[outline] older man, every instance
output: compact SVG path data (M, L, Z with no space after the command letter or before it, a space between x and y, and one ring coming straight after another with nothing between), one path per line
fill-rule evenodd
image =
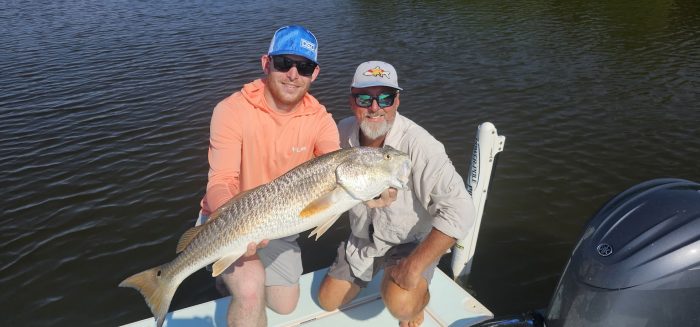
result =
M386 206L365 204L354 207L349 214L352 232L347 241L340 244L337 256L321 286L319 293L319 301L324 310L333 310L351 301L368 283L379 269L384 268L385 272L381 285L381 295L390 313L399 320L401 326L419 326L423 320L423 311L429 300L428 286L440 257L460 238L466 234L474 219L474 207L461 177L456 171L445 151L444 146L420 126L398 113L401 89L398 84L397 72L392 65L379 61L369 61L361 64L357 67L350 90L349 102L354 115L339 122L341 147L367 146L378 147L388 145L408 153L412 162L412 170L408 189L393 194L395 201Z

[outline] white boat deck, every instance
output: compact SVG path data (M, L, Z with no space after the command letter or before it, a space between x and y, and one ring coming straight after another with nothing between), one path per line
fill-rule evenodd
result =
M302 275L300 282L301 292L299 303L295 311L289 315L280 315L268 310L268 326L331 326L335 327L354 326L397 326L398 322L386 309L379 295L379 284L381 280L381 272L358 296L354 301L339 310L332 312L325 312L317 303L316 296L321 282L325 275L327 268ZM436 269L430 286L431 298L425 312L424 327L442 326L447 327L469 326L493 317L492 313L440 270ZM173 327L185 327L226 326L226 314L230 296L171 312L167 315L164 326ZM155 326L155 319L149 318L126 325L130 327L145 326Z

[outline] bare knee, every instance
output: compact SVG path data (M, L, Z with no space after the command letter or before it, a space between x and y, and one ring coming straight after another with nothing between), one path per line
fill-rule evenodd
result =
M421 308L420 309L416 306L415 299L410 298L404 295L399 295L396 294L388 296L384 296L384 301L387 308L394 317L401 321L405 321L410 319L419 313Z
M298 301L270 301L270 298L267 299L267 304L268 308L269 308L276 313L282 315L286 315L292 313L295 309L297 305Z
M337 295L333 293L331 288L326 285L325 279L319 290L318 297L319 304L321 308L327 311L331 311L335 310L339 308L341 304L341 299Z
M223 278L224 283L231 294L233 298L232 300L240 303L245 306L250 306L263 303L264 297L264 283L257 281L241 282L238 280L227 278Z
M426 286L425 288L422 287L409 291L401 288L396 284L388 280L382 292L382 297L387 308L392 315L401 321L406 321L412 319L424 309L429 300L429 293Z
M243 307L253 310L264 304L265 289L264 282L264 271L261 265L257 265L251 262L246 264L244 267L239 267L235 270L228 270L219 276L228 290L232 297L232 301Z
M295 309L297 305L297 302L296 302L284 304L275 303L277 304L272 304L268 302L268 307L273 311L278 314L283 315L287 315L292 313Z
M268 286L265 290L266 296L265 296L267 305L270 309L279 314L285 315L293 312L297 306L300 292L298 284L288 286Z
M357 296L360 290L358 286L351 283L349 281L341 280L326 276L323 281L319 290L318 298L319 304L325 311L332 311L337 309L343 305L348 303Z

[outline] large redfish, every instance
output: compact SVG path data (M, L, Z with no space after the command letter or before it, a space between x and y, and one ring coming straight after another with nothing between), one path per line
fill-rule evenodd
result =
M136 288L143 295L155 318L158 326L162 326L172 298L179 285L187 276L213 262L213 277L218 275L245 253L248 244L266 239L275 239L296 234L315 227L309 236L316 235L316 239L328 229L342 213L354 206L377 196L388 187L402 188L406 185L411 166L407 154L387 146L383 148L357 147L339 150L313 159L296 167L272 181L234 197L210 216L206 223L192 228L183 234L176 248L177 257L170 262L134 275L121 282L118 286Z

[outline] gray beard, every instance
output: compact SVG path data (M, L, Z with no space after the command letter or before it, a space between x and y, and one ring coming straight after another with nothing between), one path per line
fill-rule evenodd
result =
M391 128L394 123L389 123L385 121L380 123L372 123L364 121L360 123L360 128L364 136L372 140L375 140L386 135Z

